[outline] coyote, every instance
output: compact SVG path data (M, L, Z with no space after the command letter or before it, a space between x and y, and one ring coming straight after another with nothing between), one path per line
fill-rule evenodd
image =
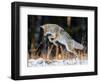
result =
M83 45L77 42L71 38L71 37L63 28L56 24L45 24L41 26L39 26L43 29L44 33L44 36L47 36L49 34L48 38L50 42L54 44L56 46L58 46L57 42L58 42L66 47L66 49L68 52L72 52L72 54L74 49L78 49L82 50L83 49Z

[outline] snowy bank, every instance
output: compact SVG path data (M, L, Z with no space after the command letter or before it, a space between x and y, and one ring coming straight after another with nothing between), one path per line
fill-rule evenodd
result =
M88 61L86 60L81 60L77 58L76 59L62 60L55 60L57 59L47 61L42 58L37 58L39 59L29 59L28 62L28 67L34 67L41 66L39 67L44 66L53 66L66 65L83 65L88 63Z

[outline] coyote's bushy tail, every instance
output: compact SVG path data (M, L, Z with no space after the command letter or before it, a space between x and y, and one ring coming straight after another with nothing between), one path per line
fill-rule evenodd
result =
M73 46L75 49L79 49L81 50L85 47L83 45L79 43L74 40L72 40L73 42Z

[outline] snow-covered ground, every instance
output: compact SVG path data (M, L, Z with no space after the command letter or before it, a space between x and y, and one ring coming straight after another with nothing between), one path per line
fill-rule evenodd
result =
M74 59L64 60L59 60L53 59L55 60L50 60L49 62L43 59L43 58L40 58L36 59L29 59L28 62L28 67L32 67L43 66L53 66L66 65L77 65L81 64L79 65L86 64L89 62L86 60L79 60L78 58Z

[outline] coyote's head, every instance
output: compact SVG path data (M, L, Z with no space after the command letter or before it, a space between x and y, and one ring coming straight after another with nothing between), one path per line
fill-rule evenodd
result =
M59 25L55 24L45 24L41 26L39 26L43 29L44 33L44 36L46 36L50 34L53 35L53 34L58 32L59 31L63 30Z
M44 36L46 36L50 34L51 36L54 32L55 30L55 24L45 24L41 26L39 26L43 29L44 33Z

